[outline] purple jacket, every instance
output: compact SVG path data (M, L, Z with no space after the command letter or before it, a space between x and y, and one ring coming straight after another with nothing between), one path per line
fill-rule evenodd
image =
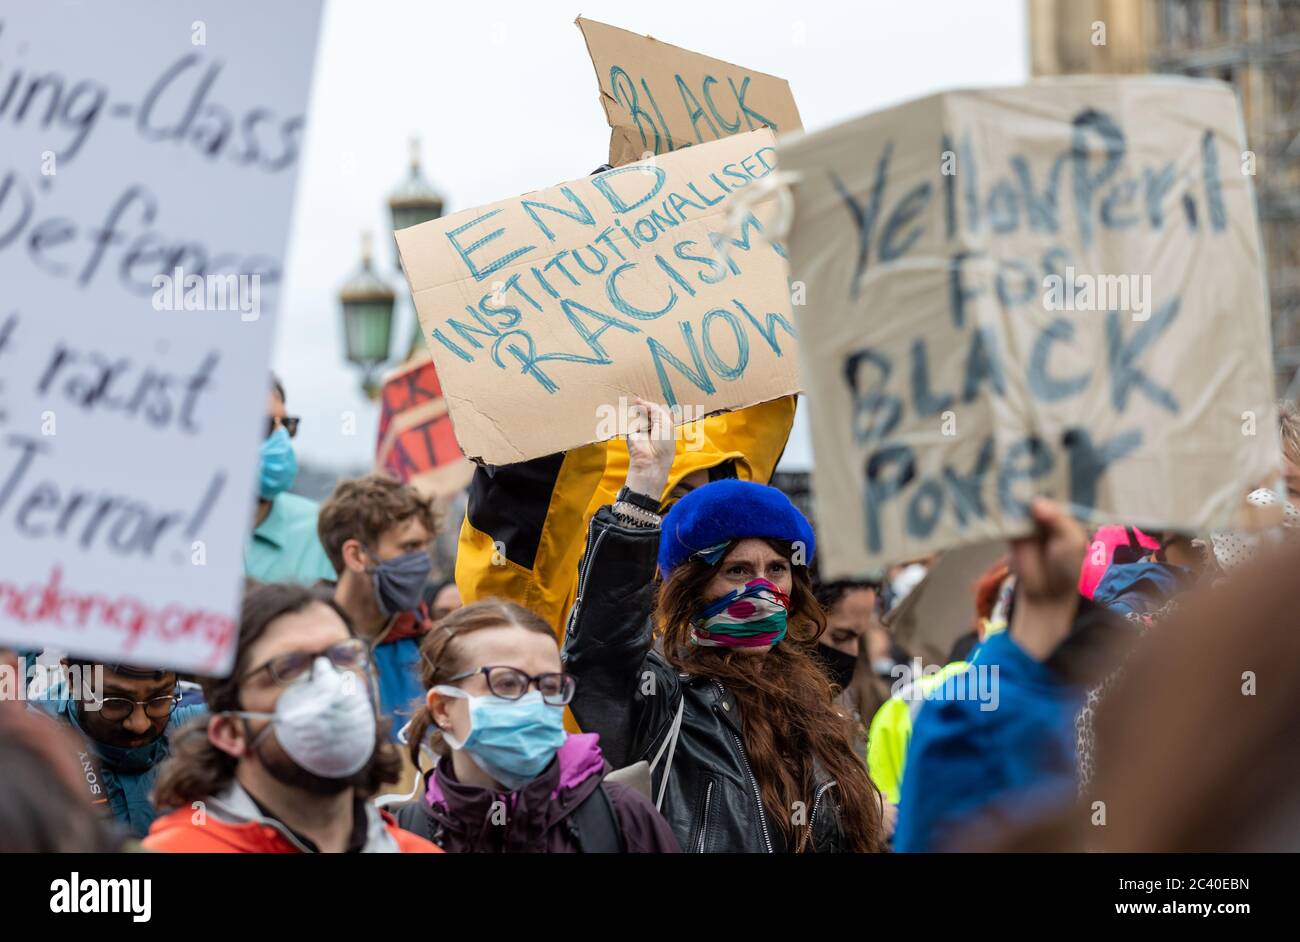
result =
M570 734L554 759L538 777L511 793L502 793L456 781L449 756L442 759L428 779L428 787L421 806L442 850L454 853L576 853L580 848L566 818L599 787L609 768L598 745L598 734ZM604 784L629 853L681 852L669 825L647 798L627 785L612 782ZM505 822L500 823L500 809L492 807L498 799L505 803Z

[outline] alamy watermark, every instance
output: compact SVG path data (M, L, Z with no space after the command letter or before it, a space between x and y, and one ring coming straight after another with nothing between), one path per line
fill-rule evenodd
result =
M943 668L937 665L924 665L921 658L915 656L909 664L895 664L891 670L891 694L907 702L938 700L943 701L973 701L979 703L980 712L997 710L999 703L999 665L972 664L965 670L939 680L937 676Z
M698 420L705 418L705 408L701 406L675 404L667 408L673 424L655 429L652 425L647 431L652 440L683 440L687 451L699 451L704 445L705 430ZM627 397L620 397L617 404L603 403L596 406L596 440L607 440L617 437L625 437L632 431L636 430L636 423L630 419L631 405Z
M1077 274L1073 266L1067 266L1063 275L1052 273L1043 279L1043 304L1045 309L1053 311L1110 311L1131 313L1134 321L1147 321L1151 314L1151 276L1147 274L1092 275L1087 273Z
M154 289L152 300L153 309L160 311L239 311L243 322L258 321L261 313L261 276L257 274L185 274L182 268L176 267L171 274L156 274L150 283Z
M68 879L56 879L50 883L50 912L55 913L129 913L134 923L148 922L151 918L151 896L152 884L150 878L111 879L107 878L82 878L78 871L72 871Z
M87 710L96 711L102 707L104 665L74 663L61 668L41 664L21 656L17 661L17 667L7 663L0 663L0 701L55 700L69 699L84 703ZM50 675L62 670L63 682L50 682Z

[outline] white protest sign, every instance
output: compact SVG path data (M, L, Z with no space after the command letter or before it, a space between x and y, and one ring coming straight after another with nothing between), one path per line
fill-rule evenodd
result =
M774 193L728 219L739 195L774 171L774 138L766 129L716 141L398 231L396 236L425 337L429 343L459 443L467 456L495 464L513 463L626 433L626 406L635 395L668 404L677 426L711 414L771 400L800 389L784 249L765 235L778 206Z
M320 3L268 4L255 0L210 3L142 0L128 4L48 2L6 6L0 21L0 291L0 643L39 649L47 645L106 660L224 675L233 661L245 542L255 504L254 485L269 383L268 362L320 15Z
M795 225L790 237L791 277L807 288L807 306L797 308L816 459L816 512L826 574L832 578L950 547L1027 532L1026 501L1039 492L1067 502L1080 518L1156 528L1206 529L1228 523L1252 486L1275 481L1280 465L1272 386L1268 306L1250 176L1243 172L1243 135L1235 97L1221 82L1147 78L1059 80L1025 87L936 95L786 143L779 148L782 169L797 175Z

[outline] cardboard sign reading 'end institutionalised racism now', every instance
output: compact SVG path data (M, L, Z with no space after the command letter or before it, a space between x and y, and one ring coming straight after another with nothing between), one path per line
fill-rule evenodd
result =
M458 439L466 455L493 464L513 463L626 433L626 405L636 395L667 404L678 423L776 398L800 389L784 248L767 237L777 204L774 196L736 206L747 191L774 171L775 145L771 131L760 130L715 141L399 231L396 236L425 337L429 343Z
M1277 481L1280 457L1271 375L1268 311L1249 160L1234 94L1221 82L1149 78L1053 80L1024 87L939 94L791 141L780 146L781 169L797 176L790 277L806 286L807 306L797 308L817 468L816 508L825 574L835 578L937 550L1028 532L1027 502L1035 493L1053 496L1086 520L1196 530L1235 523L1249 489Z

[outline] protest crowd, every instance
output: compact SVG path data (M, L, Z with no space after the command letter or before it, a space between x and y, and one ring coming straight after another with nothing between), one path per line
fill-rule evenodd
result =
M165 627L79 650L74 627L44 643L39 623L72 620L73 559L48 583L7 548L0 598L0 851L198 853L899 853L933 851L1247 851L1300 849L1300 579L1300 410L1272 392L1255 246L1240 219L1249 199L1214 150L1234 106L1211 89L1193 111L1162 88L1141 86L1158 125L1196 130L1168 151L1178 162L1140 208L1121 177L1164 155L1134 116L1106 117L1110 85L1034 90L1052 145L1033 152L1036 131L981 134L1004 113L973 93L945 104L959 166L980 166L979 184L915 169L899 110L793 140L772 135L800 124L786 85L770 76L698 82L683 119L648 106L649 91L601 58L609 27L580 20L610 102L611 163L564 186L399 231L397 239L442 400L473 471L462 516L399 466L339 480L321 503L294 492L300 443L325 432L291 413L296 393L259 362L236 402L254 403L258 448L176 457L197 464L219 510L176 512L185 540L223 525L242 543L228 634L168 662ZM1164 266L1187 243L1200 247L1182 277L1220 278L1217 294L1189 282L1139 315L1043 310L1038 269L1140 242ZM815 513L807 514L773 480L799 410L813 423ZM73 459L31 450L0 483L1 521L45 553L40 489L5 506L21 472ZM1016 202L994 179L1009 160L1044 187L1074 181ZM139 562L157 610L176 600L159 556ZM591 386L620 399L617 429L597 431ZM431 546L441 533L456 539L455 578L436 576ZM779 225L779 186L792 186L799 214ZM744 190L754 199L729 218L709 213ZM222 372L208 394L226 396L242 374ZM243 477L256 481L250 506L229 497ZM1209 370L1201 354L1221 345L1229 365ZM937 140L949 126L911 117ZM570 270L544 263L568 245ZM1027 295L1010 274L1033 268ZM1259 428L1235 435L1246 409ZM808 306L788 293L803 278Z
M288 492L296 464L279 382L272 384L234 668L225 678L194 678L174 670L64 658L63 672L103 673L101 700L48 697L0 709L5 851L148 850L171 852L815 852L960 849L1274 849L1295 845L1295 784L1284 764L1243 782L1238 769L1294 732L1294 702L1270 703L1264 713L1220 676L1224 662L1265 665L1293 687L1298 548L1289 537L1300 495L1300 413L1284 402L1279 412L1287 464L1286 517L1274 533L1191 535L1108 525L1090 533L1052 500L1034 501L1034 535L1012 541L981 579L966 588L965 625L938 669L911 676L913 657L888 635L888 617L918 586L928 559L895 565L881 580L818 581L814 528L781 491L752 479L749 461L729 459L671 482L677 447L667 409L639 400L620 490L568 539L584 547L577 569L549 594L578 593L561 622L460 574L464 603L433 618L428 545L437 524L429 498L382 474L341 481L322 507ZM514 576L522 600L564 576L540 560ZM540 470L525 462L476 479L476 500ZM997 703L962 695L962 678L979 670L997 677ZM1094 800L1107 802L1109 827L1088 828ZM462 531L462 547L478 539L473 503ZM496 514L492 526L517 531L521 520ZM522 491L546 515L548 493ZM6 651L9 668L40 653ZM781 440L789 423L758 422Z

